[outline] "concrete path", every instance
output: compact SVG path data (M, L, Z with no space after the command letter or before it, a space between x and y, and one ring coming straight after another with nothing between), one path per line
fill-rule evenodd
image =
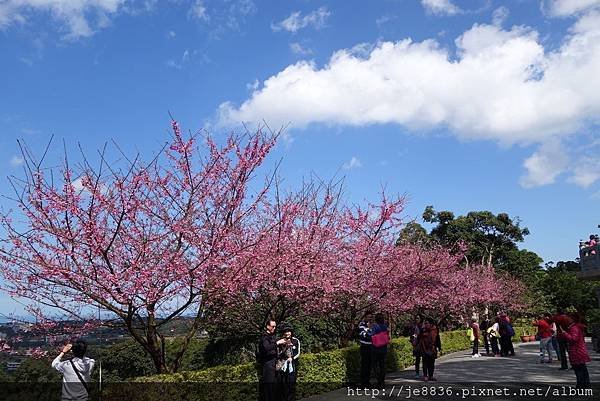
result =
M571 370L559 370L561 363L555 360L550 364L539 364L539 342L515 344L516 355L512 357L503 357L484 356L472 359L470 351L461 351L437 358L435 370L436 382L425 382L415 379L414 367L387 375L385 391L371 391L366 394L355 389L345 388L305 399L305 401L324 401L382 399L392 400L411 399L422 401L429 400L463 399L508 400L532 400L537 398L527 396L544 394L546 399L556 399L575 400L579 397L560 397L556 392L562 386L575 385L575 373ZM591 382L600 385L600 354L593 351L588 341L588 348L592 361L588 366ZM451 397L439 395L434 396L411 393L414 388L433 387ZM493 393L491 389L506 386L511 388L509 396ZM599 389L595 387L593 397L581 398L589 400L600 400ZM538 384L547 384L541 390L537 388ZM479 389L486 389L485 398ZM465 397L465 389L469 390L469 394Z

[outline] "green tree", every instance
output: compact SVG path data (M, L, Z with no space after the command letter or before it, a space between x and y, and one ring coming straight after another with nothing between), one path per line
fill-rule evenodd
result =
M89 354L90 357L96 360L96 365L92 375L92 380L98 380L100 368L101 365L103 381L110 382L123 381L129 378L148 375L155 373L154 366L151 358L141 346L133 340L125 341L101 347L91 347Z
M7 363L3 362L1 363L0 364L0 383L4 383L9 382L13 379L6 373L6 364Z
M507 247L497 254L494 266L499 269L503 270L520 279L529 287L535 286L539 280L539 275L538 273L542 271L541 267L543 262L542 258L534 252L525 249L509 248Z
M51 367L50 361L43 359L38 359L28 358L23 360L12 376L15 382L29 383L42 382L60 382L61 378L60 374L56 370Z
M425 228L418 223L413 221L408 223L407 223L401 231L398 239L397 244L403 244L420 245L425 246L430 245L431 239Z
M539 284L539 288L546 296L553 309L562 311L575 310L583 314L592 309L597 307L596 289L600 287L600 283L591 281L585 281L581 280L576 277L576 272L579 268L579 264L574 261L560 261L555 265L551 262L547 263L545 267L545 273Z
M427 206L423 214L423 221L435 224L430 233L432 239L449 247L453 247L460 243L464 243L469 247L465 257L467 263L478 263L496 266L498 261L503 259L508 251L518 251L517 243L523 241L525 236L529 234L529 230L520 226L520 218L512 218L506 213L495 214L489 211L472 211L463 216L455 217L454 213L447 211L437 211L431 206Z

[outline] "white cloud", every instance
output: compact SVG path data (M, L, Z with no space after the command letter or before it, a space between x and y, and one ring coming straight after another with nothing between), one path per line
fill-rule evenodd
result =
M505 22L509 15L509 9L503 6L496 8L493 12L492 17L492 21L493 25L497 26L501 26Z
M530 145L560 142L581 132L583 127L600 122L600 13L590 12L580 17L570 29L559 47L546 48L535 30L521 25L504 30L498 25L474 25L455 40L458 51L454 54L433 39L417 42L407 39L396 42L382 42L375 44L361 44L353 48L336 51L325 65L319 66L313 61L300 61L267 78L239 107L227 101L219 106L218 116L220 126L235 125L241 122L259 123L264 120L274 127L291 123L295 130L315 123L346 126L366 126L374 124L395 124L411 130L425 131L442 127L461 139L492 140L507 146L514 144ZM524 186L530 187L551 183L563 171L575 168L564 165L569 149L563 149L564 156L559 157L552 147L544 146L524 162L528 173L520 180ZM572 182L585 183L585 178L572 178ZM541 165L547 161L553 162L549 168Z
M133 3L134 0L18 0L2 0L0 4L0 29L6 29L15 24L26 24L31 16L36 13L46 13L55 21L60 24L60 30L66 31L64 38L70 40L91 36L98 30L110 25L110 17L118 13L126 3Z
M167 33L167 38L172 39L176 37L176 32L172 30Z
M290 50L295 54L303 56L312 55L313 51L309 48L307 48L303 47L300 43L296 42L290 44Z
M254 91L258 89L260 85L260 81L257 79L255 79L252 83L248 83L246 84L246 88L250 91Z
M181 69L187 64L191 61L192 55L197 55L197 50L190 54L189 50L185 49L182 55L180 60L178 61L171 59L165 62L165 65L171 68L180 69Z
M378 27L380 28L384 25L394 20L398 19L398 17L394 15L384 15L381 17L377 18L375 22Z
M551 137L574 134L586 121L600 120L600 80L596 77L600 67L600 15L589 15L579 20L562 46L556 50L546 51L536 32L525 27L513 27L510 31L491 25L475 25L456 39L457 55L453 55L434 40L415 42L408 39L397 42L383 42L371 47L363 45L335 52L325 66L319 67L315 62L299 61L265 80L261 88L238 107L228 102L221 104L219 111L220 122L225 125L266 120L276 127L290 121L296 129L312 123L364 126L374 124L395 124L414 129L427 129L441 126L449 128L458 137L469 139L492 139L507 145L518 143L541 143Z
M271 29L274 31L279 31L284 30L290 32L295 33L304 28L312 26L316 29L320 29L324 27L327 19L332 13L325 7L320 7L320 8L304 16L298 11L292 12L290 16L283 20L275 24L271 24Z
M180 69L182 68L182 65L171 59L170 59L165 62L165 65L171 68Z
M225 33L231 31L240 31L247 17L257 12L257 7L252 0L234 0L218 1L194 0L192 5L188 12L188 17L200 21L204 28L207 28L210 39L219 39ZM170 0L174 2L179 0Z
M189 11L189 15L190 17L204 21L209 21L210 19L208 12L203 0L195 0L194 4L192 6Z
M569 160L559 142L555 141L551 141L541 146L542 147L531 156L525 160L523 164L526 170L526 174L520 178L520 183L523 187L528 188L537 187L554 183L558 175L559 175L567 169Z
M587 156L581 157L578 161L578 165L574 167L573 171L573 175L567 180L581 187L586 188L590 187L593 184L600 179L600 159Z
M361 162L357 157L353 156L352 157L349 162L344 163L343 167L344 168L342 169L349 170L362 167L362 163Z
M600 0L547 0L542 3L543 7L548 13L551 16L560 17L564 17L579 14L595 8L600 8Z
M422 5L428 14L440 16L450 16L458 14L463 11L449 0L421 0Z
M23 164L24 163L24 159L20 156L16 156L16 155L12 157L10 161L10 165L13 167L17 167Z
M27 128L22 128L21 131L24 134L29 135L33 135L41 133L43 131L37 130L39 129Z

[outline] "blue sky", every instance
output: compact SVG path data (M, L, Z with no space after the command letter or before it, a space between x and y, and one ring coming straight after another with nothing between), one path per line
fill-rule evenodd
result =
M0 0L0 158L5 176L19 173L22 166L16 139L21 137L38 153L52 135L66 142L76 160L75 145L78 141L91 153L113 138L128 151L149 155L169 138L169 111L189 130L205 128L218 135L265 121L273 128L290 125L270 161L283 160L280 173L290 187L295 186L312 172L321 177L345 176L349 201L373 199L383 184L388 192L408 194L407 217L418 217L427 205L461 214L475 209L518 215L531 232L523 246L536 252L546 261L568 260L577 257L577 241L595 230L600 221L600 168L598 124L600 113L600 0L497 1L401 0L364 1L152 0ZM10 194L6 178L1 180L2 194ZM57 159L62 147L57 143L50 156ZM6 210L11 203L2 199L1 205ZM5 299L0 309L11 307Z

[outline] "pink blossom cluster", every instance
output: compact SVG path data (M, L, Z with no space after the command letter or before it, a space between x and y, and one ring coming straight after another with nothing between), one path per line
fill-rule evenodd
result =
M176 121L172 121L173 139L151 162L143 162L140 157L128 158L124 165L114 165L102 151L98 168L85 159L81 167L71 168L66 157L59 175L28 157L25 178L12 180L19 214L1 215L0 222L6 233L0 245L0 287L14 297L30 299L41 310L55 309L68 318L92 322L86 328L101 324L93 319L96 307L114 317L114 322L124 326L156 359L157 368L163 369L160 350L161 325L178 315L191 313L197 318L186 338L192 337L205 317L235 316L260 305L263 313L335 315L346 309L355 313L373 306L394 314L420 308L437 308L454 311L490 301L510 307L516 298L505 297L501 288L511 281L499 278L491 268L461 266L462 255L440 248L424 249L414 246L396 245L405 199L383 195L377 203L357 207L345 204L340 185L310 182L298 191L284 193L276 179L270 177L262 184L254 177L278 138L262 132L230 136L221 144L206 134L203 146L199 145L199 135L183 136ZM40 326L51 332L52 323L39 317Z

